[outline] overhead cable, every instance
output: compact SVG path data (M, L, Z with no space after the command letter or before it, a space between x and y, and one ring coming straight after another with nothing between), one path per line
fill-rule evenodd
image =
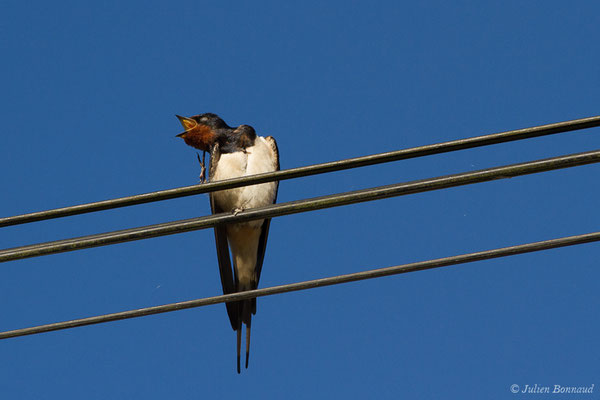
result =
M600 231L596 232L530 243L484 251L418 262L324 278L247 291L156 306L143 308L108 314L8 331L0 332L0 339L4 339L96 324L138 317L198 307L220 303L236 301L288 292L297 291L381 277L478 261L580 244L600 241Z
M0 218L0 227L15 225L56 218L81 214L170 199L260 183L283 180L395 161L437 154L519 140L600 126L600 116L585 118L515 130L456 140L406 149L307 166L238 178L147 193L66 207L8 217Z
M227 224L281 216L392 197L441 189L501 179L600 162L600 150L586 152L521 163L450 175L336 194L282 203L246 210L236 215L232 213L225 213L110 232L7 249L0 251L0 262L8 261L113 244L209 228L219 224Z

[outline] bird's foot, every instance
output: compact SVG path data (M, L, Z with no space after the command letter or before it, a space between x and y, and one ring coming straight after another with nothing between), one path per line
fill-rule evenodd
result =
M205 163L205 152L203 152L203 156L201 161L200 157L198 152L197 154L198 162L199 162L201 167L201 171L199 176L199 180L201 184L206 182L206 178L205 174L206 170Z
M242 208L237 208L233 210L233 215L236 216L243 211L245 210Z

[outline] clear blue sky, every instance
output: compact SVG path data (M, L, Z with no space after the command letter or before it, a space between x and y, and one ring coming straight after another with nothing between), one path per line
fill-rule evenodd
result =
M219 113L230 125L249 124L278 140L282 169L600 114L599 2L526 1L472 2L292 2L3 2L0 18L2 142L0 146L0 215L5 216L194 184L200 172L194 151L174 136L182 130L174 114ZM235 338L222 305L0 341L0 394L5 399L324 398L544 398L540 395L512 395L511 384L595 386L594 399L600 390L599 365L600 245L586 245L259 299L254 323L250 369L235 373ZM598 177L600 164L278 218L273 221L260 287L269 286L600 230ZM1 264L0 330L6 330L220 294L220 286L212 230L201 231ZM600 149L600 128L283 182L278 193L280 202L584 151ZM128 208L0 229L0 248L11 247L210 214L207 195Z

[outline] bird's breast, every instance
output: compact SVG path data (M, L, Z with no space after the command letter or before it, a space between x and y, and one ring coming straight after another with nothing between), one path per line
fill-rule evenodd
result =
M275 162L275 157L271 149L266 143L262 137L257 137L254 146L249 147L244 151L221 154L212 179L214 181L224 180L251 175L274 171L276 169ZM220 208L226 211L232 211L238 209L248 209L273 204L275 198L277 186L277 182L270 182L261 184L242 187L222 191L214 192L214 199Z

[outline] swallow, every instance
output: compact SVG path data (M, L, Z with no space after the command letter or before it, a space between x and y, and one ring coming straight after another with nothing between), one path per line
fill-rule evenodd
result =
M209 177L211 182L280 170L278 147L274 138L258 136L250 125L241 125L236 128L229 127L217 114L205 113L188 118L176 115L186 131L176 136L181 138L190 146L210 154ZM217 225L214 229L216 248L223 293L227 294L257 289L264 259L271 218L240 223ZM278 192L278 181L209 193L212 214L230 212L236 215L246 209L275 204ZM256 298L246 300L226 303L226 307L231 326L237 333L237 372L240 373L240 360L242 329L242 323L246 325L246 356L245 367L248 368L252 314L256 314ZM201 161L201 182L204 174L204 162Z

